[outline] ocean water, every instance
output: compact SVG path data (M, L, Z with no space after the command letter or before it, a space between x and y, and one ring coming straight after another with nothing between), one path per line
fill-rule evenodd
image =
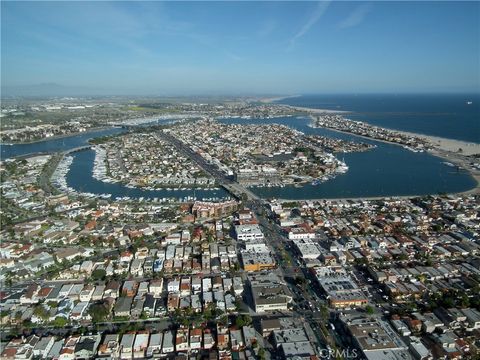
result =
M360 142L376 143L377 148L363 153L339 154L350 168L348 172L322 184L315 186L308 184L304 187L264 188L251 189L263 198L301 199L412 195L436 194L442 192L458 192L468 190L476 186L476 182L468 173L454 169L444 164L444 160L425 153L414 153L396 145L387 144L325 129L316 129L308 126L310 119L303 117L287 117L283 118L249 120L241 119L225 119L220 121L228 123L253 123L260 124L277 123L286 125L308 134L314 134ZM93 178L94 151L86 150L73 154L74 160L67 175L67 184L77 190L96 194L111 193L113 198L127 196L134 198L172 197L181 198L192 195L199 199L220 198L228 195L223 189L215 190L177 190L173 191L159 190L152 191L139 189L131 189L119 184L104 183ZM28 144L1 145L2 158L36 153L63 151L87 144L89 138L114 134L124 130L115 128L92 133Z
M363 94L361 95L307 95L283 99L279 103L297 106L324 109L350 111L345 117L378 126L387 128L472 142L480 143L480 94L461 94L409 95Z
M274 187L255 187L250 190L263 198L297 199L350 198L388 196L424 195L451 192L460 192L472 189L476 186L476 181L465 171L456 169L446 165L443 160L428 153L416 153L405 149L401 146L380 142L326 129L309 127L310 119L302 117L281 117L269 119L220 119L224 123L247 124L283 124L307 134L324 136L358 142L365 142L374 144L378 147L368 151L344 154L337 154L338 158L343 159L349 167L348 171L326 182L316 185L307 184L301 187L287 186L282 188Z

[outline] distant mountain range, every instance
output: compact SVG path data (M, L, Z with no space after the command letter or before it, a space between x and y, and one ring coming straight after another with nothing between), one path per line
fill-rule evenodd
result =
M83 86L72 86L64 85L52 82L18 86L13 86L1 85L1 98L29 97L38 98L61 97L72 97L109 96L149 97L183 98L182 101L186 101L185 97L192 99L196 98L197 101L209 99L227 98L234 99L256 98L266 100L274 100L286 97L280 94L269 94L238 92L218 91L206 91L203 93L187 92L171 92L161 89L152 89L151 87L126 89L122 88L109 89L105 88L98 88Z
M42 84L37 84L17 86L6 86L2 85L1 92L2 97L29 96L35 97L44 96L62 96L103 95L107 95L109 92L103 89L78 86L67 86L54 83L40 83Z

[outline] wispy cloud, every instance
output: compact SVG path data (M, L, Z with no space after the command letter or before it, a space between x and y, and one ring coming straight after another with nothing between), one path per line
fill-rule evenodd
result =
M357 6L346 18L337 25L341 29L350 28L359 25L365 19L366 15L370 12L371 8L371 4L362 4L358 6Z
M331 1L320 1L314 11L308 19L303 25L301 29L290 39L289 44L287 50L292 50L297 40L306 34L310 30L312 26L314 26L323 15L327 9Z
M276 21L272 20L273 19L268 19L262 23L258 32L259 33L257 33L259 37L263 38L268 36L276 29L277 25Z
M244 58L240 56L235 53L229 51L225 51L226 56L232 60L236 61L240 61L244 60Z

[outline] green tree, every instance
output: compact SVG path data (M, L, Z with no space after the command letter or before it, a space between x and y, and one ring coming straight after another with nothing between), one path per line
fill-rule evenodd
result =
M58 303L55 301L49 301L47 304L48 306L52 308L56 308L58 307Z
M238 315L235 321L236 326L239 328L250 325L252 322L252 318L248 315Z
M258 354L258 358L261 360L265 360L266 358L265 350L262 346L260 349L259 347Z
M235 264L234 262L233 269L236 273L237 272L240 270L240 265L237 261Z
M104 280L106 276L106 271L103 269L97 269L92 272L91 277L96 281L100 280Z
M101 303L94 303L89 307L88 312L91 317L93 322L96 323L105 321L109 314L109 311L105 304Z
M217 323L221 325L226 326L228 323L228 317L225 315L221 316L218 320L217 318Z
M68 322L69 321L65 318L60 316L58 316L52 321L52 325L55 327L61 328L66 326Z
M329 315L329 311L327 306L323 304L322 304L320 308L320 314L321 316L324 321L328 319Z
M49 317L49 312L41 303L34 308L33 314L43 320L47 320Z
M370 315L374 314L374 308L372 306L368 305L365 308L365 312Z

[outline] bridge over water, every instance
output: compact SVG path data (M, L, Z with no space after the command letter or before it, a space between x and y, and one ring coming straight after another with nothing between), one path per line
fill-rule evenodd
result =
M74 153L82 151L89 149L91 149L93 145L83 145L85 146L81 146L67 150L63 152L66 156L66 154Z

